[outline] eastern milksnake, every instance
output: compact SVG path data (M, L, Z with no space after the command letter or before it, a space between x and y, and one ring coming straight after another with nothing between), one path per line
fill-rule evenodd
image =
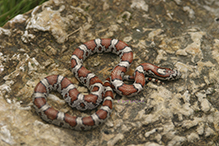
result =
M112 110L113 91L112 88L120 95L133 96L137 94L141 91L145 84L145 77L151 77L148 79L155 78L161 80L173 80L177 79L181 76L178 70L172 70L168 68L161 68L149 63L144 63L138 66L134 72L134 76L130 76L130 78L134 79L134 83L132 85L128 85L123 82L123 79L128 77L123 75L125 74L133 60L133 53L131 48L125 43L116 39L97 39L86 42L75 49L71 58L71 65L72 71L76 78L90 90L90 95L84 95L78 92L74 85L66 78L59 75L52 75L45 78L38 83L34 90L33 96L33 104L35 108L37 113L46 121L62 127L79 130L88 130L98 126L105 121L109 117ZM102 81L93 73L87 70L82 64L85 59L91 55L95 53L106 53L111 52L120 56L120 63L115 67L111 73L110 79L106 80L102 85ZM102 107L93 114L89 116L85 117L78 117L69 115L69 114L58 111L52 107L47 104L47 97L51 90L58 91L62 95L64 99L70 106L82 111L86 110L90 110L96 108L102 101Z

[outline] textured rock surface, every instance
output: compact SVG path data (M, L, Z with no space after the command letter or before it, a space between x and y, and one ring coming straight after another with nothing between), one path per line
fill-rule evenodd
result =
M219 22L218 13L219 2L215 0L190 1L174 0L158 0L154 1L144 0L105 0L99 1L79 0L69 0L65 1L51 0L25 14L17 16L0 29L0 85L0 145L4 146L11 145L61 145L65 146L74 145L127 145L131 146L138 145L156 146L169 145L219 145L219 104L218 100L219 86ZM134 60L131 69L144 62L149 62L161 66L180 69L183 78L176 81L158 85L151 83L147 84L141 94L131 98L116 96L112 115L105 124L96 129L86 132L74 131L57 127L46 123L37 116L32 106L31 95L36 84L43 78L49 75L58 74L68 77L78 86L79 90L86 93L87 89L80 85L70 71L70 60L71 54L78 45L94 38L115 38L125 41L133 48ZM83 65L96 74L103 80L109 75L111 70L119 61L119 57L112 54L100 54L88 58ZM49 103L61 111L76 115L87 115L93 112L82 113L68 107L63 101L58 94L54 93L49 95Z

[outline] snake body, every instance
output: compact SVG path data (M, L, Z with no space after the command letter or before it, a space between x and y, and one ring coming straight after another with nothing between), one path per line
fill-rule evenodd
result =
M33 96L33 104L35 108L37 113L41 116L42 119L50 123L63 127L78 130L89 130L98 126L105 122L110 115L112 110L113 90L120 95L124 95L130 97L135 95L139 93L143 88L145 84L145 78L149 80L152 78L156 78L156 80L166 80L168 81L177 79L181 76L179 71L166 68L158 67L152 64L148 63L142 63L135 69L134 76L129 76L131 77L123 76L128 69L133 60L133 53L131 48L125 43L116 39L96 39L87 42L83 44L76 48L72 55L71 60L71 68L73 73L78 80L89 89L90 93L89 95L84 95L77 90L70 80L60 75L52 75L45 78L38 83L34 90ZM109 52L113 53L120 56L120 63L116 66L114 68L109 79L107 79L104 83L93 73L87 70L83 65L83 61L88 57L95 53L107 53ZM47 95L53 90L58 91L63 97L66 102L72 107L82 111L86 110L90 110L95 108L102 102L101 108L91 115L86 117L82 117L72 116L67 113L62 112L57 110L50 106L47 102ZM133 85L128 85L123 82L124 77L125 78L135 79Z

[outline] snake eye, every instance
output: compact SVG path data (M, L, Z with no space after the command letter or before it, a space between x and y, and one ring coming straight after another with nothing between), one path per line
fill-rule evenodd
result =
M171 70L166 70L167 75L168 74L171 74Z

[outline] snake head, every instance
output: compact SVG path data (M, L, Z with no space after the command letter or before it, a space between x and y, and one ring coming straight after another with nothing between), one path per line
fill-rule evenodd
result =
M173 69L175 70L173 70L169 68L157 68L157 72L160 79L162 80L166 80L167 81L179 79L181 77L181 73L177 70Z

